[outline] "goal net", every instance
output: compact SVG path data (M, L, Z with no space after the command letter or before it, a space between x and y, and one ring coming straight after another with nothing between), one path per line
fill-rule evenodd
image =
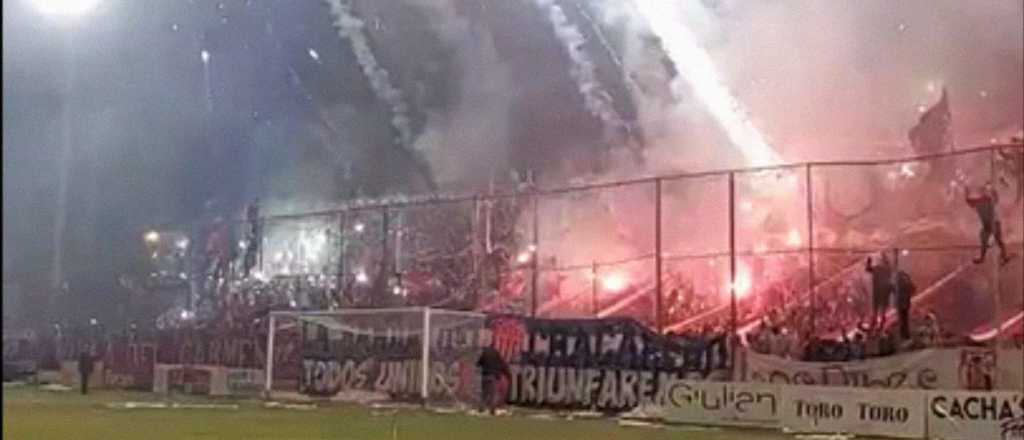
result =
M476 365L482 345L486 340L484 314L414 307L402 308L306 312L273 312L267 342L266 395L272 399L329 400L365 403L404 402L440 406L476 406L480 380Z

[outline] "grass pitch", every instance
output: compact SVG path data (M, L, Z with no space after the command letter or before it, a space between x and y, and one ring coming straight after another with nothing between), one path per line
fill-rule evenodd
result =
M47 392L27 386L3 389L3 438L21 440L110 440L133 439L159 440L206 439L248 439L301 440L316 439L349 440L558 440L575 439L598 440L741 440L793 440L779 432L677 427L652 428L619 426L615 420L541 420L522 415L503 417L479 417L457 414L437 414L419 410L382 411L358 406L328 406L311 410L273 409L263 407L263 402L162 396L145 393L97 391L85 397L73 392ZM207 408L117 409L110 405L125 402L165 402L237 405L237 409Z

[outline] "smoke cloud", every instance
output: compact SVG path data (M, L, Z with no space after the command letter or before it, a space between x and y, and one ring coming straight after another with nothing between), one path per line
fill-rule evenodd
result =
M672 4L673 19L693 32L712 58L726 84L786 162L909 155L906 133L919 117L919 109L936 101L943 86L949 90L957 145L986 144L991 137L1004 138L1022 128L1024 95L1020 86L1024 73L1024 32L1021 27L1022 1L965 2L953 0L893 2L874 0L843 5L818 2L746 2L725 0L704 2L679 1ZM706 123L705 108L684 101L694 98L683 95L671 114L673 119L688 130L665 130L662 121L646 117L648 133L660 133L659 147L679 151L679 145L706 145L706 139L722 139L694 127ZM647 47L638 42L650 34L649 25L629 2L605 2L605 22L625 28L627 35L637 35L624 56L628 69L650 77L652 61ZM640 96L639 105L650 116L661 103ZM705 154L721 150L724 145L696 148Z
M557 38L564 47L572 63L570 74L575 81L586 108L590 113L602 121L606 127L618 130L624 129L625 125L622 119L614 109L610 93L601 85L596 76L594 63L585 50L585 40L579 29L569 21L561 7L552 0L534 0L535 5L543 11L553 27Z
M409 106L400 90L393 86L387 70L380 65L370 46L367 36L364 30L365 24L362 20L353 15L352 6L343 0L326 0L335 16L334 23L338 30L340 37L346 39L350 42L356 58L377 97L389 107L392 113L391 124L398 134L398 142L404 147L412 146L413 134L409 112Z
M426 125L416 141L416 149L425 155L439 182L451 184L482 183L507 168L510 145L509 136L512 101L514 92L507 68L498 57L488 29L471 24L469 20L459 16L451 3L426 0L410 0L412 4L424 8L430 21L430 27L441 37L442 43L454 52L451 60L459 80L455 87L452 103L445 108L427 110Z

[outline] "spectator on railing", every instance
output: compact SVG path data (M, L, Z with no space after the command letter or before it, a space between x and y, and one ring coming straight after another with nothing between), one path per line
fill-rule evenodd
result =
M881 260L878 264L873 264L871 257L866 260L866 266L865 270L871 275L872 293L873 302L872 325L876 327L884 327L886 313L889 307L890 297L892 293L892 268L887 255L883 253Z
M909 274L903 270L897 270L897 279L895 288L896 296L896 306L898 313L898 318L901 338L905 340L911 338L910 321L911 297L915 294L917 289Z

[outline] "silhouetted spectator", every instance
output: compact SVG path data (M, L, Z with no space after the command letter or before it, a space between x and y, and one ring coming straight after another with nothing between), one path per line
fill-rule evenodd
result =
M482 379L481 388L481 410L487 409L492 415L496 413L497 397L495 392L498 381L503 377L507 377L510 375L508 366L497 350L489 345L483 349L480 357L477 362L477 365L480 370Z
M890 296L892 293L892 269L888 257L883 254L879 264L874 265L870 256L867 260L866 265L866 271L871 274L873 306L872 325L878 328L884 327L885 321L885 315L890 303Z
M981 229L979 233L981 252L979 257L973 261L977 264L983 262L986 256L989 245L989 239L994 236L996 243L1000 250L1001 263L1005 264L1009 259L1005 246L1002 239L1001 223L998 217L997 207L998 203L998 194L991 183L986 183L978 195L974 195L968 187L965 193L965 200L968 205L975 209L981 223Z
M916 287L909 275L904 271L900 270L897 274L896 297L896 305L898 313L901 338L905 340L911 338L910 327L910 320L911 298L916 292Z
M80 378L80 391L82 395L86 395L88 392L88 387L89 379L93 371L94 365L94 358L89 349L84 349L79 353L78 360L78 370Z

